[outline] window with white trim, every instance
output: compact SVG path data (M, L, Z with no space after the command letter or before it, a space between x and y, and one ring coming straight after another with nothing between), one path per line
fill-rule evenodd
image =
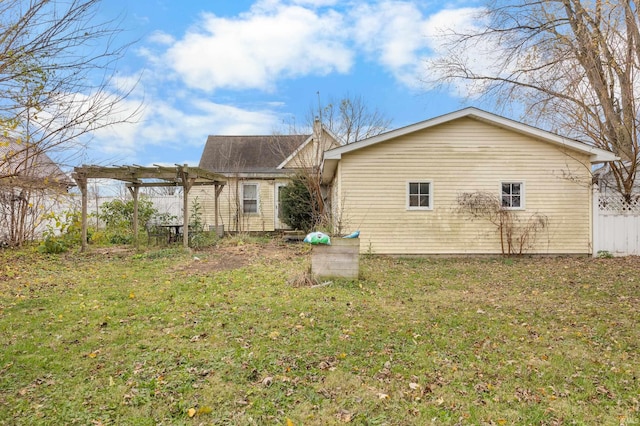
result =
M524 184L521 182L501 182L501 206L506 209L524 209Z
M407 183L407 209L412 210L428 210L432 209L432 182L428 181L412 181Z
M247 214L256 213L258 212L258 184L243 184L242 189L242 203L243 213Z

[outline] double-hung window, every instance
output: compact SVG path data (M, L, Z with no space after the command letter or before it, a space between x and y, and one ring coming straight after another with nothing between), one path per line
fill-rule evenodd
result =
M431 210L433 205L433 186L431 181L411 181L407 183L407 209L412 210Z
M501 206L506 209L524 209L524 186L523 182L501 182Z
M258 184L242 184L242 205L243 213L247 214L256 213L258 212Z

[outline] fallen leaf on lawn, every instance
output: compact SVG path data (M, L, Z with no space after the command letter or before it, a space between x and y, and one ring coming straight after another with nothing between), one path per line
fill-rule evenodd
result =
M335 416L342 422L347 423L352 421L354 414L346 410L342 410Z
M286 418L286 426L294 426L294 424L292 420L288 418Z
M388 399L390 398L388 394L382 393L378 393L378 398L381 399Z
M194 417L196 413L196 409L194 408L190 408L187 413L190 418Z
M277 331L271 331L273 332L269 333L269 338L271 338L273 340L277 339L280 335L281 334Z
M196 413L198 415L209 414L213 412L212 408L207 406L202 406L204 407L199 407Z
M409 386L411 390L416 390L420 388L420 385L417 383L409 383Z

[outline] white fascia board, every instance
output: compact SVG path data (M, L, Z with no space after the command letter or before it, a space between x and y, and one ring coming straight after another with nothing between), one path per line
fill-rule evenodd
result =
M335 159L325 159L322 164L321 171L321 178L323 184L329 184L333 180L336 171L339 160Z
M306 146L313 140L313 135L310 135L299 147L294 150L294 152L289 155L285 160L276 167L278 169L283 169L286 165L289 162Z

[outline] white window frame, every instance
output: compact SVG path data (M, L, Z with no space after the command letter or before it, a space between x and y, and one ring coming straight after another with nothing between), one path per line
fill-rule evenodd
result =
M500 182L499 191L499 196L501 207L506 210L525 210L525 182L520 180L504 180ZM503 191L502 187L506 184L512 185L516 184L520 184L520 206L516 207L509 206L505 206L502 204L503 196ZM508 196L513 197L513 194Z
M242 214L247 215L255 215L259 214L260 208L260 188L258 182L243 182L241 188L241 204ZM245 209L245 187L250 185L255 186L256 190L256 196L255 200L256 204L256 212L247 212Z
M413 210L428 211L433 210L433 206L434 202L433 195L434 192L433 187L433 181L429 180L420 179L410 180L406 182L406 210ZM428 194L429 204L428 206L411 206L410 203L411 194L410 189L411 184L429 184L429 190ZM419 193L418 195L423 195Z

